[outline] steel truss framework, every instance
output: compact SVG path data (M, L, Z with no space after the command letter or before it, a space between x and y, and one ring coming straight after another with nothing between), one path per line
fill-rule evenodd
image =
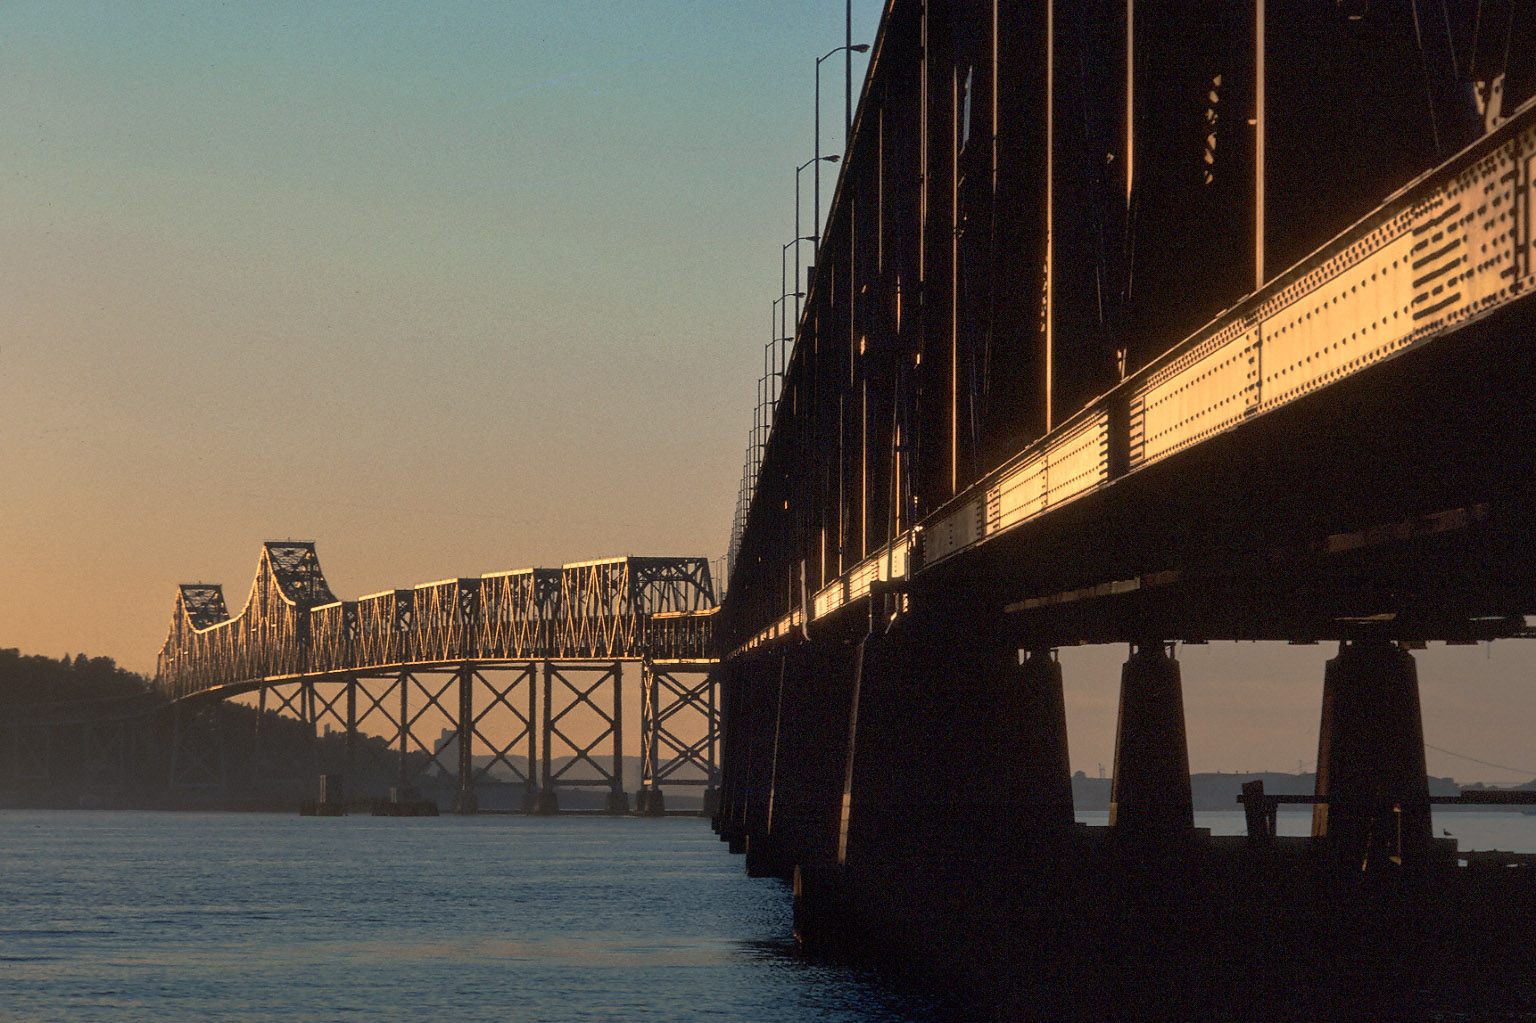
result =
M58 794L72 791L81 798L116 799L129 793L133 765L143 749L154 744L166 749L165 739L172 731L152 737L161 722L171 728L173 720L163 715L166 704L157 698L139 696L99 701L69 701L23 708L0 723L0 790L51 790Z
M263 756L262 721L269 710L307 723L312 738L329 725L345 736L345 772L354 770L362 731L388 736L398 763L398 785L414 787L431 777L450 780L465 802L496 772L525 787L525 809L539 792L593 786L623 796L623 662L529 662L517 664L465 664L374 675L349 675L278 681L258 689L254 763L275 767ZM666 786L716 786L720 729L714 661L640 661L642 787L648 790ZM194 707L177 739L182 749L176 787L208 787L219 777L217 748L202 716L208 708ZM320 767L312 751L304 770L314 774ZM579 732L581 712L598 727ZM499 729L489 718L498 714Z
M223 791L228 787L222 733L221 703L177 705L173 710L173 726L168 784L170 791Z
M452 779L459 793L471 794L497 770L531 794L560 787L599 787L622 793L622 662L545 662L487 666L475 663L369 676L352 675L278 681L257 690L256 762L263 764L261 722L268 709L309 724L312 736L328 725L344 735L346 771L354 769L361 731L389 736L398 761L398 784L413 787L429 774ZM642 787L651 789L666 785L714 787L717 783L720 728L714 661L639 661L640 665ZM574 721L583 708L597 721L598 732L581 741ZM201 757L204 780L213 773L206 742L190 750ZM499 713L503 727L494 729L488 718ZM428 727L429 718L444 726L435 735ZM600 759L605 743L612 752L611 760ZM319 770L313 754L306 770ZM186 788L188 769L178 769ZM553 760L568 757L557 769Z
M361 730L389 736L397 753L400 786L412 786L428 775L453 778L467 806L493 770L521 782L529 797L562 786L601 786L622 799L622 660L641 662L643 784L714 784L718 727L710 653L716 600L706 558L616 558L446 580L339 602L327 586L312 542L266 542L245 609L231 618L220 586L204 583L181 585L168 637L159 658L156 686L168 699L196 704L254 691L260 711L270 709L318 728L332 724L346 735L346 763L351 771ZM192 741L174 769L183 786L213 777L222 769ZM604 743L612 744L611 769L597 759ZM446 742L428 727L443 724L454 734ZM261 763L260 713L254 763ZM595 717L599 734L589 738L585 729ZM552 758L571 757L556 769Z
M536 568L447 580L373 594L354 601L337 601L324 580L312 541L265 542L245 609L231 618L219 586L203 583L181 585L167 638L158 659L156 685L169 699L180 699L227 688L250 689L282 679L351 673L365 675L437 665L554 660L705 659L709 654L716 601L707 558L633 557L580 562L555 569Z
M315 731L331 724L345 736L345 761L348 773L355 767L359 749L358 736L363 730L388 736L398 756L398 783L410 787L430 772L454 779L459 791L470 791L498 768L532 792L538 790L535 690L538 674L537 663L487 666L469 662L386 674L329 676L273 683L258 690L258 708L297 718ZM488 717L503 709L513 722L510 735L492 731ZM431 719L444 723L452 736L446 740L428 730Z
M544 693L543 708L545 741L543 755L544 783L547 791L561 787L605 787L616 796L623 795L622 756L622 668L620 662L557 664L546 660L544 664ZM571 716L584 708L597 718L600 729L584 744L575 737ZM605 768L595 754L606 740L612 751L611 768ZM568 760L558 768L552 766L556 745ZM582 776L581 767L589 768L598 777Z
M642 749L642 788L654 789L663 784L715 787L718 783L717 748L720 730L714 662L657 662L649 660L642 662L642 735L648 737Z

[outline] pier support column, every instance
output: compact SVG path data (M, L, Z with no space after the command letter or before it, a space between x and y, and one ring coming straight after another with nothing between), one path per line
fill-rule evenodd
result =
M357 740L358 736L357 725L357 692L358 684L355 676L348 675L345 685L346 717L345 758L345 773L356 778Z
M1011 773L1024 816L1031 827L1070 827L1074 818L1062 668L1050 650L1031 650L1024 661L1004 676L1007 722L1018 732Z
M398 787L401 793L408 793L410 788L409 755L409 689L411 682L411 676L402 670L397 677L396 683L399 691L398 744Z
M1109 824L1126 832L1176 833L1194 828L1186 730L1179 665L1168 646L1159 640L1132 644L1129 658L1123 667L1109 819Z
M1383 636L1342 642L1337 657L1326 663L1315 794L1328 801L1314 806L1313 836L1325 840L1340 858L1352 866L1373 870L1387 865L1420 866L1426 861L1432 835L1423 731L1416 668L1412 655Z
M542 782L534 803L534 812L539 815L553 815L559 813L558 795L552 782L552 755L553 715L552 711L554 670L551 662L546 660L542 662L543 676L542 721Z
M474 787L473 743L474 733L473 694L476 672L472 664L461 665L458 675L459 690L457 732L457 791L452 802L452 812L459 814L474 814L478 812L478 801Z

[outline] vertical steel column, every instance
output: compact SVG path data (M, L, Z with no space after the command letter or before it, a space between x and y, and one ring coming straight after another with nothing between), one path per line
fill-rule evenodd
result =
M348 775L354 775L356 763L357 731L357 715L356 711L357 681L355 675L348 675L346 685L346 725L345 768Z
M654 773L658 767L659 747L660 682L654 666L648 659L644 664L642 684L646 689L646 695L649 708L649 721L642 720L642 732L646 737L645 755L653 773L649 780L654 788L658 783Z
M307 726L306 740L311 780L319 773L320 763L318 736L318 724L316 710L316 695L313 681L307 676L300 684L301 713Z
M408 693L410 682L410 675L403 670L398 676L400 703L400 710L398 722L399 758L398 783L401 790L398 794L400 799L407 799L409 786L408 759L409 722L408 709Z
M719 703L717 692L720 686L720 673L724 668L717 666L708 673L707 703L710 726L707 743L707 750L709 770L702 808L703 815L712 818L720 812L720 761L718 745L722 739L725 726L723 708Z
M543 737L542 766L542 785L537 798L536 811L540 814L553 814L559 811L558 797L554 786L551 782L551 752L553 725L552 709L553 695L553 669L550 661L546 659L543 663L543 673L544 677L542 725Z
M537 705L538 667L536 662L529 662L526 669L526 677L528 694L527 733L527 785L524 796L523 809L525 813L531 813L537 810L539 796L542 786L538 762L539 755Z
M641 786L636 795L636 813L645 816L659 816L664 811L657 775L659 763L660 687L658 673L652 661L648 658L641 661L641 749L642 761Z
M478 812L478 803L473 784L473 744L474 730L473 689L476 676L475 666L471 663L461 664L458 672L459 688L457 731L458 752L457 765L457 790L452 807L453 813L472 814Z
M172 736L167 781L167 789L174 790L176 786L178 763L181 745L182 723L182 708L180 700L172 704Z
M623 814L629 812L629 801L623 787L623 750L621 662L614 661L611 666L611 673L613 692L612 734L613 738L613 763L612 786L605 802L605 811L611 814Z

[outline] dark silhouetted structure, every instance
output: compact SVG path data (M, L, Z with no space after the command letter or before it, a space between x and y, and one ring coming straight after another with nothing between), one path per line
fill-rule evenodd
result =
M732 535L729 590L715 632L726 666L724 780L718 826L756 872L799 876L799 927L812 941L850 934L964 972L1045 969L1064 948L1152 949L1175 932L1230 952L1219 925L1297 913L1294 929L1419 935L1405 886L1365 903L1334 900L1343 881L1411 874L1437 897L1468 882L1453 847L1431 837L1412 645L1523 635L1536 603L1536 459L1527 434L1536 417L1536 104L1536 4L1508 3L927 1L888 2L796 334L772 386L771 429L748 461L751 498ZM1176 640L1339 641L1325 689L1313 840L1226 848L1193 829ZM1101 835L1073 826L1058 645L1126 642L1110 827ZM1483 912L1499 898L1445 896L1501 935ZM1172 928L1143 947L1128 937L1135 918ZM1208 897L1218 890L1254 898L1228 913ZM1526 906L1532 871L1507 876Z

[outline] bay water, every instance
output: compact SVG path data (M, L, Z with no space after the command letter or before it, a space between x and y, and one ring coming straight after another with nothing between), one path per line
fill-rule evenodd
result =
M702 819L581 817L302 818L298 815L0 810L0 1021L436 1020L565 1023L569 1021L949 1021L971 1018L961 1002L903 984L900 977L804 958L791 941L791 891L776 880L750 879ZM1536 818L1513 813L1436 814L1436 828L1456 834L1463 848L1536 849ZM1243 815L1234 811L1199 815L1197 822L1219 834L1241 832ZM1281 814L1281 833L1306 833L1306 814Z

